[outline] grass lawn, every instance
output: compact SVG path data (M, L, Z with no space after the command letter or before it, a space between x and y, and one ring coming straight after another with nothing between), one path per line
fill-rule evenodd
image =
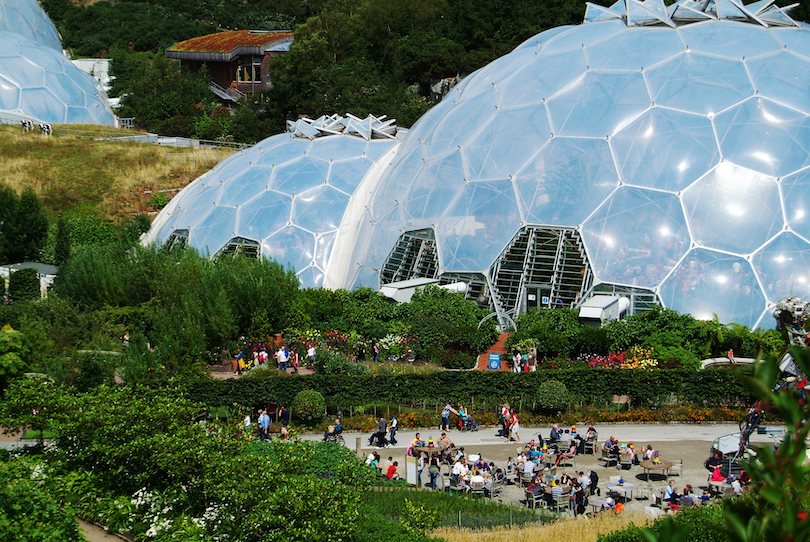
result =
M35 131L24 135L17 126L0 126L0 181L19 192L29 186L39 195L46 210L53 213L79 212L92 214L122 223L134 214L150 210L148 203L150 196L143 191L181 188L216 165L216 160L166 160L166 153L185 153L211 158L214 154L221 160L233 152L228 150L216 151L172 148L142 143L99 141L72 137L44 137ZM176 192L168 192L168 197Z

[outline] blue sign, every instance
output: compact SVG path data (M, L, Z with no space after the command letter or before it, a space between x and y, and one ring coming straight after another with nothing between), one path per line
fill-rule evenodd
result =
M489 365L488 365L490 370L500 370L500 354L494 353L490 353L489 356Z

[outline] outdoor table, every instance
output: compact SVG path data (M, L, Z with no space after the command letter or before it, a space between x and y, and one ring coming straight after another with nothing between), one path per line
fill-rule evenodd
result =
M600 497L589 497L588 503L592 508L594 513L599 512L603 507L606 501L606 498Z
M627 497L626 495L629 491L631 501L633 498L633 491L637 489L635 484L625 482L623 485L615 484L608 485L607 488L610 492L618 493L622 494L626 499Z
M672 461L660 460L657 464L650 460L642 460L639 464L643 469L649 486L649 475L650 471L668 471L673 465Z
M451 447L447 445L443 446L432 446L434 447L424 446L414 447L413 449L421 453L425 453L429 457L430 453L435 452L440 454Z

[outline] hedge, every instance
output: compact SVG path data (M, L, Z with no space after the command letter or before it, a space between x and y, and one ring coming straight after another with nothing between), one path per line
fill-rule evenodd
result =
M277 404L289 405L300 391L310 389L322 393L330 407L343 409L382 401L415 405L434 405L449 400L484 407L493 407L505 401L531 409L538 399L537 391L542 382L555 379L566 385L576 403L597 405L610 403L614 395L627 395L634 406L654 405L673 396L680 402L697 406L750 405L755 398L740 382L734 372L724 369L693 370L689 369L662 369L651 371L619 370L596 370L589 368L575 368L526 373L496 372L441 372L429 374L385 375L327 375L271 376L259 379L198 380L185 382L189 399L211 406L238 404L248 405ZM751 368L738 368L739 372L750 373Z

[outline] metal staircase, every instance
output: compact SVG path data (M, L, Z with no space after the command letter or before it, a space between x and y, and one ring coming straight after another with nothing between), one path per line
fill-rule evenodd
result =
M246 94L236 89L232 89L224 87L213 81L209 81L209 86L212 92L220 99L236 103L241 98Z
M593 279L580 236L575 230L548 228L530 226L521 229L491 269L489 277L494 289L492 293L492 303L500 305L497 309L512 317L529 309L543 306L558 307L575 305L592 283Z
M432 229L425 229L402 234L386 260L380 273L380 284L388 284L418 278L436 278L438 269L435 235Z

